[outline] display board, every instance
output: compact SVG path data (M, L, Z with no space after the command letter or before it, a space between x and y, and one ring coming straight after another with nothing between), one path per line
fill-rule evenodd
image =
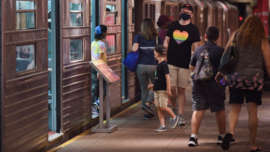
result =
M107 65L104 61L100 60L94 60L96 61L91 61L90 63L92 66L93 67L101 74L108 83L114 83L120 80L120 77Z

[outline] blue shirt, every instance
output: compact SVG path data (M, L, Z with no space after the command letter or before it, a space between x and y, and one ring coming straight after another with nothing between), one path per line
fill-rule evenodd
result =
M156 61L154 57L154 49L156 45L156 39L152 40L146 40L143 36L138 34L139 35L136 35L134 39L134 43L138 43L139 44L139 48L138 50L140 55L139 56L138 64L151 65L156 65Z

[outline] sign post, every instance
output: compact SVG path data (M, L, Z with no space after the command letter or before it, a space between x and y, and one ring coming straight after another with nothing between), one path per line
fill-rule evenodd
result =
M100 102L99 109L99 122L98 126L92 129L93 132L100 133L110 133L114 131L117 127L116 125L111 124L110 119L110 114L111 110L110 103L110 85L120 80L119 76L114 73L114 71L103 61L101 60L91 61L90 63L93 68L98 71L99 75L99 96ZM106 95L105 99L106 109L106 122L104 125L104 115L103 117L104 111L104 92L103 88L104 84L104 80L105 80L107 85L106 88Z

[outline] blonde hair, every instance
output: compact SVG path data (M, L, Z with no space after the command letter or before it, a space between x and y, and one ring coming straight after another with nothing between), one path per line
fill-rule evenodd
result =
M141 35L147 40L151 40L155 39L156 35L157 37L157 32L154 25L153 21L150 19L144 19L141 25Z

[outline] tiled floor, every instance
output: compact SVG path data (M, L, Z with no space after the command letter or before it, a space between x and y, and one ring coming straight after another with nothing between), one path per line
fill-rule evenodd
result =
M190 132L190 124L183 128L171 129L167 132L159 133L154 132L154 129L158 127L158 119L146 120L143 119L143 114L138 103L138 105L119 116L113 119L113 123L118 125L118 130L112 133L90 133L81 137L65 146L57 150L57 152L194 152L222 152L221 148L215 144L217 136L217 132L214 114L207 112L201 125L199 137L199 146L195 148L189 148L187 144ZM270 100L270 93L266 93L263 100L263 104L259 109L259 115L260 119L257 140L259 145L263 148L264 152L270 152ZM249 152L248 145L247 114L246 107L243 107L239 121L236 137L236 143L232 145L230 152ZM186 112L185 118L189 120L191 117L192 110L191 112L190 90L187 91L188 100L185 108ZM226 111L230 110L228 107Z

